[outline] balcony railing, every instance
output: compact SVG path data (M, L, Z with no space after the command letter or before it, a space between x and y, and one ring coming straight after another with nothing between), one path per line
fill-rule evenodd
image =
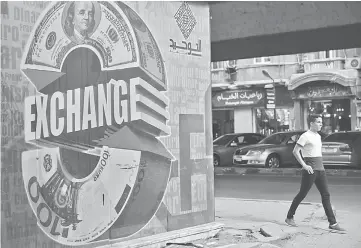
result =
M211 73L211 79L213 83L213 81L220 82L224 81L226 77L228 77L228 75L226 75L225 70L223 69L219 69L221 70L212 70Z
M344 69L345 59L343 58L327 58L329 59L324 59L310 60L304 61L304 67L305 73L315 72L331 70L342 70Z
M273 64L263 65L253 66L255 65L241 67L236 69L236 73L232 74L232 78L230 78L230 74L223 69L211 70L211 77L212 83L225 83L231 81L235 81L241 83L241 82L260 81L266 81L273 82L262 74L262 70L267 70L267 72L275 78L289 78L292 74L296 72L298 65L297 63L290 63L286 64Z

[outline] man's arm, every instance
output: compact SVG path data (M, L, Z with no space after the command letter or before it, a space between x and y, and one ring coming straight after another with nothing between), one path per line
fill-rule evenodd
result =
M308 171L308 173L313 174L313 170L311 166L307 165L302 158L300 153L302 146L300 144L296 143L295 148L294 146L293 154L297 160L306 171Z
M302 158L300 153L302 146L296 143L296 144L293 150L293 154L297 160L301 165L304 169L306 165L307 166L303 159Z

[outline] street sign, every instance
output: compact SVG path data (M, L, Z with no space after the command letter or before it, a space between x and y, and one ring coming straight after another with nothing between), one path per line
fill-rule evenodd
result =
M268 109L275 109L275 105L276 97L275 88L273 87L274 88L270 88L266 89L266 99L265 104L266 104L265 108Z

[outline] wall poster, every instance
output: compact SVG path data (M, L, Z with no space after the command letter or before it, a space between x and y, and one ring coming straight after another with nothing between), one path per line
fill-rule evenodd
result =
M2 2L1 16L2 60L2 88L1 247L92 247L169 231L214 221L214 207L211 122L210 45L209 10L206 3L168 2L114 2L98 1L76 2Z

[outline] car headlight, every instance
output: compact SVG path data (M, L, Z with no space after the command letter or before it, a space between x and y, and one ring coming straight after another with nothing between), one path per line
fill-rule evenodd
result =
M259 156L260 155L265 151L260 149L258 150L249 150L247 154L245 155L248 156Z
M237 149L234 154L235 155L240 155L242 151L241 149Z

